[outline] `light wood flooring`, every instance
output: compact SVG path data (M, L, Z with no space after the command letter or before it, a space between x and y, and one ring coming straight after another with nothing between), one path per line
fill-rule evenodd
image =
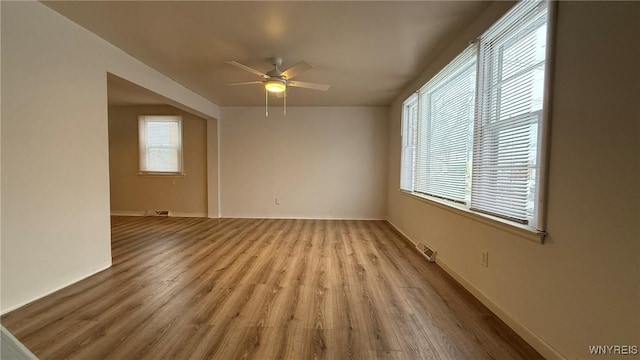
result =
M279 220L140 217L112 217L112 267L91 277L3 316L2 323L40 359L440 359L542 359L540 355L436 265L427 263L408 242L383 221Z

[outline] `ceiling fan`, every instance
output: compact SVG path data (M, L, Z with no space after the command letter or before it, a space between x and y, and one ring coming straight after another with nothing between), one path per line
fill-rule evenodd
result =
M263 84L265 91L265 96L266 114L268 117L268 96L269 92L274 93L279 97L284 97L284 112L286 116L286 93L288 87L297 87L315 90L326 91L331 85L307 82L297 81L290 80L300 74L309 70L313 69L313 66L305 61L302 61L283 71L279 69L282 64L282 58L271 58L270 61L274 68L270 71L264 73L235 61L225 61L229 64L259 76L263 79L259 81L253 81L228 84L232 86L241 85Z

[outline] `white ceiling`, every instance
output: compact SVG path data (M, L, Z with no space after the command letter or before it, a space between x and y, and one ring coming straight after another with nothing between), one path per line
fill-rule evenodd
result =
M221 106L242 105L263 105L264 89L257 85L230 87L226 83L259 80L257 76L224 63L225 60L234 60L263 71L271 70L267 58L278 56L284 59L283 69L305 59L316 68L299 76L295 80L332 84L327 92L296 88L290 89L287 101L291 105L388 105L411 80L416 77L456 33L485 9L488 1L430 1L324 2L320 1L286 2L230 2L212 1L188 2L154 1L54 1L45 4L202 96ZM136 88L122 82L109 89L110 100L125 103L144 103L152 100L144 93L136 100Z

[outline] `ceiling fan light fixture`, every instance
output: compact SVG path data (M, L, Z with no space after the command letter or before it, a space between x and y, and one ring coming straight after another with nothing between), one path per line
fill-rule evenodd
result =
M279 80L273 80L273 79L265 82L265 89L270 92L276 93L280 93L285 91L286 89L286 85L283 81Z

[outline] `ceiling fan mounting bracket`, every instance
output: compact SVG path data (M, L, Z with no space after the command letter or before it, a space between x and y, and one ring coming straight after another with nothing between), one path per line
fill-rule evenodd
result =
M272 65L277 68L281 66L282 64L282 58L277 57L273 57L269 59L269 60Z

